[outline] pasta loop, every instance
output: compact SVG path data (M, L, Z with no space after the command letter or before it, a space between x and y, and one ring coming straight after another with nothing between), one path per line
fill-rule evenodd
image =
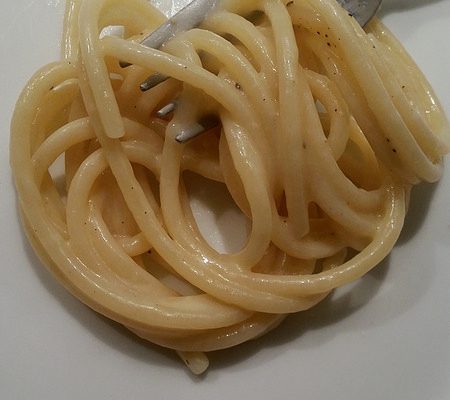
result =
M222 0L219 9L198 28L177 35L158 50L144 47L136 39L160 24L164 17L144 0L70 0L66 12L62 60L44 67L30 80L17 102L11 129L11 162L24 226L32 246L56 277L81 301L151 342L176 350L196 374L204 371L208 362L202 352L226 348L260 336L279 325L287 314L312 308L336 288L362 277L391 251L402 229L410 186L423 180L435 182L442 174L442 158L450 147L450 127L428 83L405 51L377 19L365 31L333 0ZM210 244L192 211L190 191L193 176L200 176L207 192L213 184L222 186L249 223L247 240L239 251L225 253ZM178 143L175 136L205 116L215 116L219 124L188 143ZM155 72L170 78L145 93L139 90L139 83ZM157 117L156 111L169 102L177 102L176 110L166 118ZM104 34L109 26L123 26L124 37ZM133 64L121 69L120 61Z

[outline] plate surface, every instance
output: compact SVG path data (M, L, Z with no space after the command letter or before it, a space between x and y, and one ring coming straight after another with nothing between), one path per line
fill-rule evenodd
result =
M410 212L401 239L389 258L360 281L334 294L332 299L307 312L291 317L277 330L257 341L212 355L210 372L200 380L191 376L172 352L165 351L136 339L124 329L93 313L69 294L46 272L27 245L18 222L14 191L8 164L9 124L15 100L28 78L41 66L57 58L64 4L61 0L3 2L0 17L0 52L2 59L0 70L0 161L0 235L1 273L0 286L0 399L6 399L154 399L292 399L377 400L381 399L450 400L450 168L446 168L444 179L438 185L422 185L414 190ZM450 114L450 0L385 0L381 18L402 41L433 84L446 110ZM166 0L154 0L168 13L180 8L181 2Z

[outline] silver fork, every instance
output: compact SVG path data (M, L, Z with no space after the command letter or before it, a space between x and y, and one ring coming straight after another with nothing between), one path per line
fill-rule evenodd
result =
M364 27L375 15L381 6L382 0L337 0L357 21L360 25Z
M140 43L148 47L158 49L172 38L179 33L199 26L206 17L215 10L220 0L193 0L187 5L153 32L143 39ZM337 0L360 25L364 26L374 17L381 5L382 0ZM210 129L214 126L214 120L209 119L205 122L201 121L188 128L183 130L183 133L177 136L176 140L182 144ZM141 91L146 91L158 85L170 78L164 74L156 73L147 78L140 86ZM165 117L176 109L176 102L171 102L165 106L156 113L158 117ZM125 68L131 64L121 62L120 65Z

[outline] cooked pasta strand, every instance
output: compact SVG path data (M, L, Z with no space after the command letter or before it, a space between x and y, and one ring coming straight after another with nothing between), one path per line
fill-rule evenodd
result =
M422 73L380 21L374 20L365 31L333 0L223 0L218 9L198 28L177 35L157 51L137 43L138 34L151 31L163 21L162 14L144 0L68 0L65 20L61 61L46 66L32 77L17 102L11 126L11 162L25 231L36 252L52 272L74 295L98 312L122 324L144 339L175 350L194 373L204 373L209 363L204 352L227 348L258 337L277 327L288 314L312 308L334 289L360 278L378 264L392 249L402 229L410 188L421 180L436 181L442 174L442 159L450 147L450 128L442 109ZM223 184L250 224L246 243L236 252L222 253L210 245L197 223L190 205L188 171ZM214 114L220 124L189 143L177 143L176 136L200 118ZM138 84L153 73L162 73L170 79L142 94ZM177 103L174 113L160 119L155 113L171 100ZM123 25L124 38L101 34L105 27ZM51 168L61 158L65 165L57 177ZM129 68L119 68L119 60L133 63Z

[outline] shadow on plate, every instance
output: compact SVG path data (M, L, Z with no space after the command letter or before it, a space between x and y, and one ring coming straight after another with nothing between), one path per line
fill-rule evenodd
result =
M343 321L358 311L362 310L377 294L388 275L391 268L391 259L389 255L385 260L359 280L335 291L322 302L312 309L289 316L277 329L258 339L233 348L212 353L211 357L213 368L224 368L248 358L265 348L280 346L288 342L292 342L304 334L311 331L320 331L320 335L309 335L306 346L317 346L333 338L336 334L336 330L329 329L334 325ZM397 279L394 285L384 289L382 298L378 299L378 307L382 309L370 323L381 324L385 321L396 317L411 308L427 290L433 277L433 271L429 270L425 275L420 265L407 266L403 265L394 266L403 270L399 272L400 278L403 273L407 276L407 281L399 285ZM426 218L430 205L438 184L430 184L422 183L412 189L409 207L404 226L396 247L406 245L420 230ZM366 329L363 322L354 329ZM430 263L429 269L435 264Z
M22 232L23 249L26 254L32 269L45 290L61 305L63 309L89 333L101 341L112 349L145 364L152 363L159 368L164 367L172 367L176 365L181 365L178 356L172 351L152 344L138 337L121 325L100 314L95 312L72 295L63 287L47 269L37 256L28 241L25 234ZM56 327L59 321L55 321Z
M327 298L316 306L309 310L290 315L277 329L257 339L232 348L215 352L210 355L212 367L221 369L239 363L243 360L250 358L262 349L281 346L289 342L293 342L301 336L310 331L320 331L321 335L310 335L306 345L318 346L336 336L336 330L330 329L333 325L341 322L359 310L363 309L376 295L387 275L390 267L389 257L387 258L364 277L344 289L339 289L330 294ZM299 349L299 342L296 342L296 348Z
M315 330L322 330L348 317L369 302L377 292L387 273L390 261L386 260L354 285L351 290L342 295L338 296L334 293L327 297L322 303L310 310L289 316L280 327L260 338L232 348L210 353L211 370L220 370L239 363L252 357L262 349L279 346L292 341L308 331ZM142 363L156 366L160 368L174 368L185 369L181 361L174 351L152 344L136 336L121 325L93 311L73 296L63 287L56 280L42 264L23 235L24 248L33 270L44 288L48 291L63 308L71 316L89 333L100 340L114 351L117 351ZM189 373L186 368L187 375L194 381L204 379L208 374L198 378ZM321 335L322 341L333 337Z
M422 183L412 188L409 204L409 207L402 232L395 246L401 246L405 244L415 236L420 230L427 217L430 206L431 203L439 183L432 184L428 183Z
M364 308L375 297L389 273L390 267L390 257L387 257L383 262L359 280L330 294L324 301L310 310L291 315L278 328L262 337L233 348L209 353L212 370L224 369L250 358L263 349L282 346L297 339L309 331L320 331L320 335L312 335L299 346L318 346L336 336L336 329L329 329L334 325L343 321ZM183 368L182 364L175 352L152 344L137 337L119 324L94 312L66 291L45 268L35 254L23 233L22 236L25 251L32 267L42 285L70 315L80 323L85 329L112 349L143 363L165 368ZM414 189L411 196L410 208L403 232L398 243L400 245L406 244L415 234L421 228L437 185L422 184ZM382 312L375 320L374 324L380 324L412 307L423 292L427 290L429 282L421 280L419 285L412 282L417 288L412 296L407 287L387 289L379 306L388 309L386 313ZM390 307L390 300L400 297L403 299L394 307ZM352 329L364 329L365 326L352 326ZM186 372L195 381L203 378L197 378ZM295 347L299 348L298 340Z

